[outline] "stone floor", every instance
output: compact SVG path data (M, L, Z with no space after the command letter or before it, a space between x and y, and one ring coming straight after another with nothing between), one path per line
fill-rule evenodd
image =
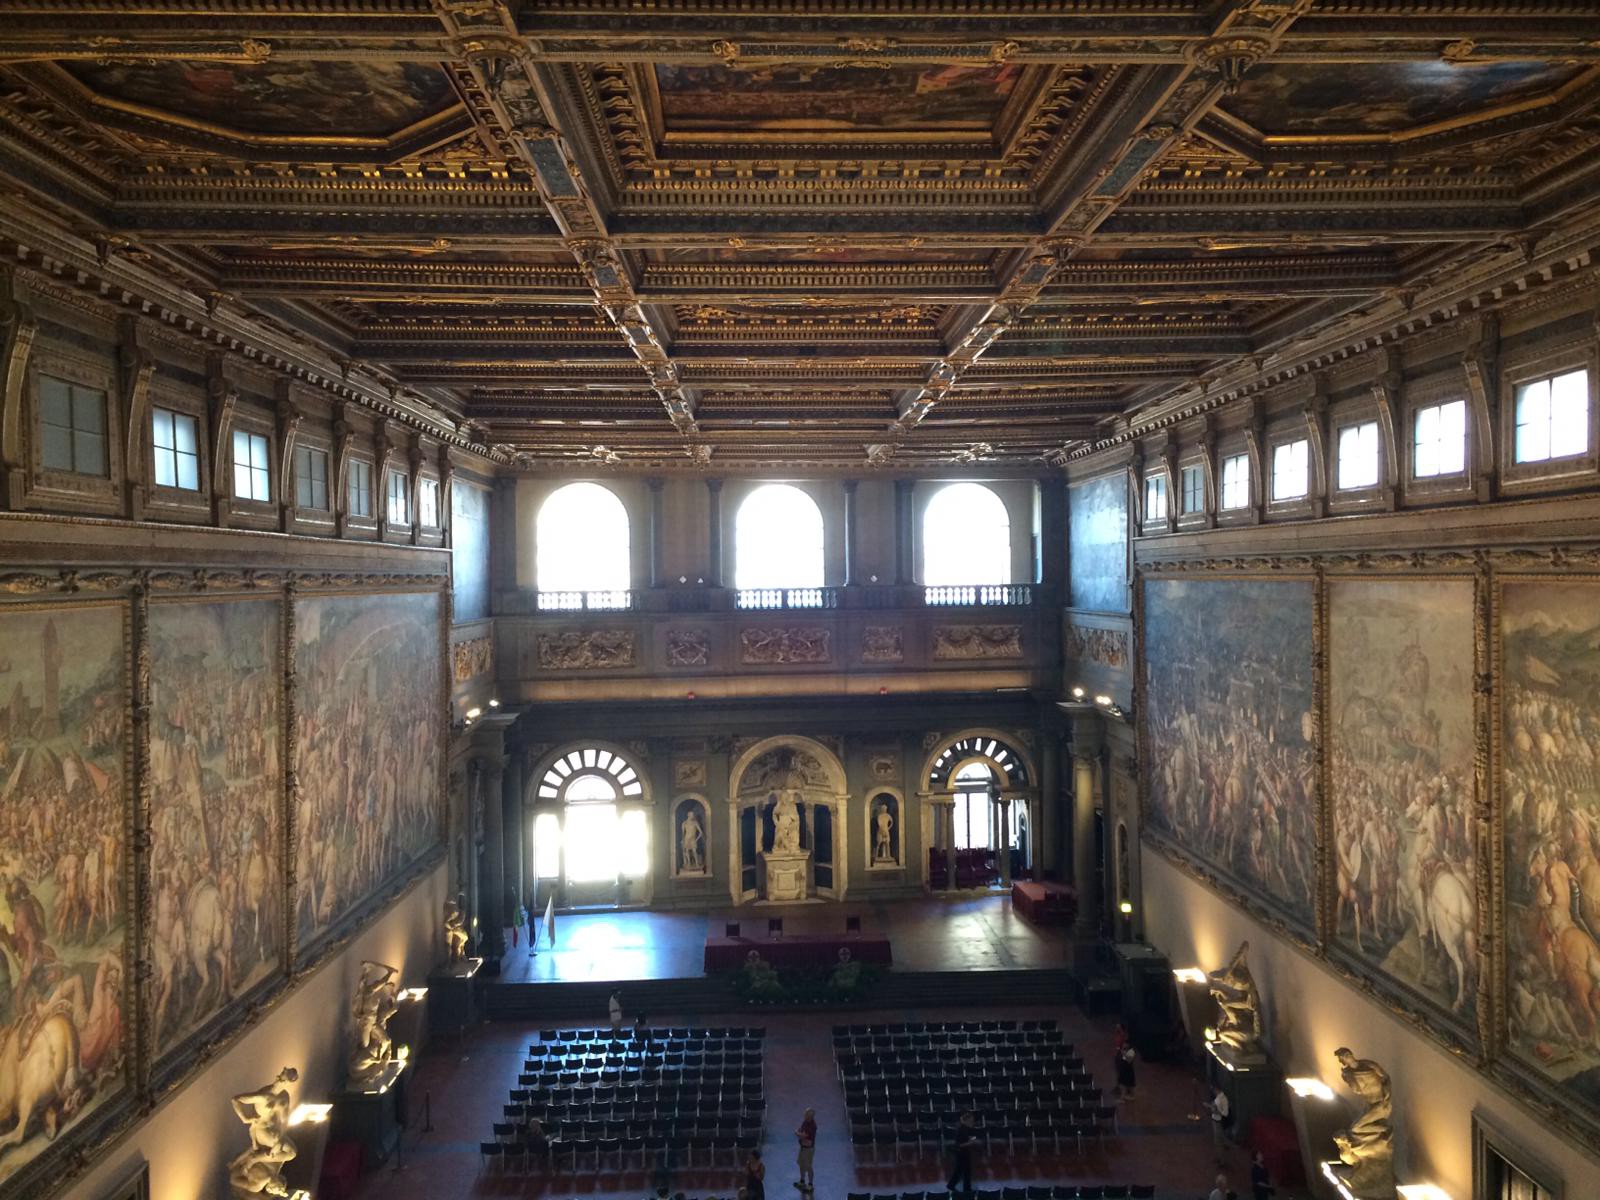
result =
M503 959L503 978L510 982L668 979L703 975L703 948L708 931L722 932L725 922L740 921L747 935L765 928L769 917L783 917L786 935L841 932L846 916L860 916L864 931L890 938L896 971L983 970L1064 966L1068 944L1061 929L1033 925L1013 912L1008 894L994 894L843 904L727 908L700 912L609 912L563 914L556 917L556 946L548 948L541 930L536 954L529 955L525 939Z
M470 1033L460 1044L435 1042L421 1058L410 1090L412 1114L401 1157L367 1176L358 1195L365 1200L460 1200L481 1197L587 1198L591 1200L644 1200L656 1182L644 1171L526 1176L482 1170L477 1144L489 1137L535 1029L492 1023ZM908 1011L799 1014L728 1014L725 1023L763 1024L767 1029L765 1067L768 1108L764 1149L768 1197L796 1196L793 1130L807 1105L817 1109L816 1200L843 1200L847 1192L893 1193L941 1186L945 1166L933 1157L878 1166L854 1161L840 1087L834 1072L830 1035L835 1022L1054 1017L1110 1096L1110 1018L1088 1018L1076 1007L960 1010L939 1007L931 995L929 1006ZM1155 1184L1162 1200L1192 1200L1208 1193L1218 1166L1207 1123L1200 1118L1204 1092L1197 1076L1171 1064L1141 1063L1137 1095L1122 1105L1118 1133L1083 1154L991 1155L977 1164L978 1185L1121 1182ZM740 1179L735 1169L677 1170L670 1180L671 1191L694 1197L731 1197ZM594 926L614 931L617 943L593 943L588 952L598 964L626 951L633 923L622 917ZM1229 1148L1225 1161L1232 1187L1249 1196L1244 1151ZM989 928L990 953L1001 954L1008 941L1004 919ZM717 1020L652 1014L652 1024L716 1024ZM698 918L685 917L683 937L692 940ZM1294 1190L1280 1188L1277 1200L1293 1200ZM907 935L918 929L914 919L902 926ZM635 945L643 959L658 953Z

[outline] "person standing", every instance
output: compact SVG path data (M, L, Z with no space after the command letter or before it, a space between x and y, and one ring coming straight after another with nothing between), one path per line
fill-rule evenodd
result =
M1263 1153L1259 1150L1253 1155L1250 1176L1253 1200L1270 1200L1276 1190L1272 1184Z
M1135 1051L1131 1044L1125 1044L1116 1056L1116 1089L1119 1097L1124 1100L1133 1100L1136 1086Z
M1208 1200L1229 1200L1232 1195L1227 1186L1227 1178L1224 1173L1220 1172L1216 1175L1214 1187L1208 1196Z
M977 1131L974 1114L969 1110L962 1112L953 1135L953 1166L946 1186L953 1198L956 1194L957 1180L961 1182L961 1194L967 1196L972 1194L972 1178L973 1156L977 1143Z
M1220 1087L1215 1089L1209 1105L1213 1136L1214 1149L1220 1163L1224 1155L1227 1127L1231 1118L1231 1107L1227 1096Z
M620 1033L623 1015L619 990L613 990L609 998L609 1015L611 1028L614 1040Z
M765 1167L759 1147L751 1150L745 1164L745 1179L744 1190L748 1200L765 1200L764 1183Z
M794 1185L804 1193L812 1193L814 1189L814 1173L813 1168L817 1126L814 1109L808 1107L804 1112L802 1121L796 1132L798 1145L797 1154L797 1162L799 1178Z

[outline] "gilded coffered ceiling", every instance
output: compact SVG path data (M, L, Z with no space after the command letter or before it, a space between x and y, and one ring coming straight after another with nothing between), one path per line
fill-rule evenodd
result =
M1592 5L1414 0L1034 0L1021 4L921 0L636 4L612 0L190 0L178 5L0 0L0 176L21 202L217 305L230 305L328 348L536 465L605 463L623 469L919 468L972 461L1028 469L1239 360L1268 355L1329 319L1411 290L1593 205L1600 181L1600 49Z

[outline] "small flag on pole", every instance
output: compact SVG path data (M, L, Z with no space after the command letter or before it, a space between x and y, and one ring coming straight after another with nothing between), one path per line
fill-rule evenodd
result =
M548 899L543 921L548 947L553 949L555 944L554 892L552 891Z

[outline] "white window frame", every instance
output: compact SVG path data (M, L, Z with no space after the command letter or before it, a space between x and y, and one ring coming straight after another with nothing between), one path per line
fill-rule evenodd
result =
M388 523L397 526L408 526L410 522L410 511L408 478L404 471L390 468L386 473L385 484L385 511Z
M1196 462L1181 467L1179 476L1180 486L1180 517L1205 513L1207 505L1206 494L1205 464ZM1197 485L1193 494L1196 502L1192 507L1189 503L1190 497L1189 481L1192 477Z
M1220 508L1224 511L1240 511L1250 508L1250 461L1248 452L1241 451L1225 456L1222 461L1220 499Z
M1169 509L1166 486L1167 482L1165 470L1149 473L1145 478L1145 520L1166 522L1169 515Z
M295 447L294 468L297 507L314 511L329 511L329 506L331 458L328 451L318 446L302 444ZM310 468L320 460L321 478ZM317 489L320 484L320 503Z
M270 442L265 435L247 428L235 428L231 435L233 476L232 495L236 499L260 503L270 503L272 498L271 485Z
M164 405L152 405L151 412L152 479L154 486L178 491L197 492L201 490L199 421L193 414ZM179 430L187 427L190 450L182 448ZM186 478L185 467L189 473Z
M372 520L374 516L373 478L374 466L368 459L352 458L347 462L347 485L346 489L348 516L363 520Z
M1272 449L1271 499L1275 502L1288 502L1304 500L1309 496L1311 479L1309 438L1297 438L1275 444ZM1297 490L1286 490L1291 487Z
M427 529L440 529L440 481L431 477L420 477L417 482L417 510L419 527Z
M1466 474L1469 467L1469 439L1470 407L1465 399L1457 398L1419 405L1413 410L1411 422L1411 477L1416 480L1452 479ZM1445 469L1435 466L1430 470L1424 470L1422 466L1424 447L1428 447L1432 463L1437 464L1447 446L1442 434L1445 410L1459 409L1461 416L1461 435L1459 441L1460 465ZM1425 439L1422 427L1426 418L1432 427Z
M1592 447L1590 428L1593 419L1588 366L1577 366L1569 369L1554 371L1535 378L1518 382L1513 389L1511 456L1514 466L1524 466L1552 462L1558 463L1580 459L1589 453ZM1557 422L1555 385L1575 378L1581 406L1577 426L1583 440L1579 446L1562 448L1557 454L1554 439ZM1543 414L1537 417L1525 413L1525 404L1533 402L1540 388L1543 394ZM1536 438L1535 445L1542 445L1544 453L1523 454L1525 428L1530 431L1529 438Z
M1347 422L1338 427L1335 437L1335 468L1336 492L1354 492L1370 490L1382 485L1384 468L1382 439L1378 421L1374 418ZM1370 460L1371 478L1354 481L1347 479L1347 463L1346 450L1351 438L1355 438L1354 445L1361 445L1370 438L1372 450ZM1360 465L1365 468L1369 463L1365 459Z
M40 441L40 464L45 471L96 479L108 479L111 471L111 442L108 432L110 421L110 395L108 390L48 372L39 372L36 392ZM45 435L46 427L65 433L68 452L66 465L46 460L44 448L50 444ZM65 390L64 421L51 419L46 410L45 380ZM98 400L99 430L78 427L80 393ZM79 461L88 457L86 450L98 444L99 463L97 469L86 469Z

